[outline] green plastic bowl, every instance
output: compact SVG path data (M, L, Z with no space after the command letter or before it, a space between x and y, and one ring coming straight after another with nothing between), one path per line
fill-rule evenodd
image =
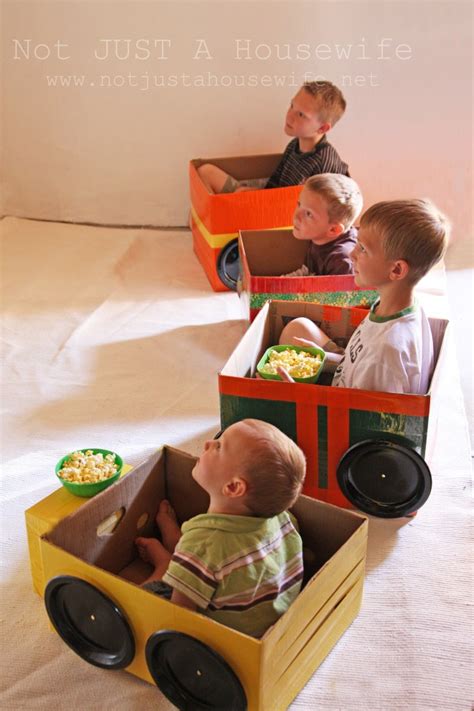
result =
M277 374L270 374L261 370L267 362L272 351L280 352L287 350L293 350L300 353L302 351L310 353L312 355L321 357L321 364L316 374L305 378L294 378L295 382L309 384L316 383L321 373L326 355L325 351L318 347L302 347L294 345L277 345L267 349L257 365L257 371L261 377L265 379L282 381L282 378Z
M63 486L71 493L77 496L90 498L111 485L119 479L123 465L123 460L118 454L110 450L89 447L72 452L61 458L57 464L55 470L56 476ZM85 452L90 450L94 454L102 453L104 457L108 454L115 454L115 463L118 467L117 473L107 479L94 483L77 483L68 481L59 476L59 471L63 468L64 464L72 455L76 451Z

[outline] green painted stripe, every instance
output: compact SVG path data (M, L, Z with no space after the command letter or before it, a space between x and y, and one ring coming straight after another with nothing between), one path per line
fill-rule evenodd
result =
M246 418L253 418L262 420L274 425L297 443L296 420L296 402L289 402L256 398L250 398L221 394L220 399L221 429L225 429L234 423L242 420Z
M327 414L327 406L318 405L317 411L318 417L318 487L322 489L328 489L328 437Z
M367 290L365 291L346 291L324 292L290 293L270 293L262 292L250 294L250 308L259 309L269 300L303 301L307 302L340 306L360 306L368 308L375 302L378 297L378 293L373 290Z
M366 439L385 438L414 449L424 457L427 435L428 421L427 417L407 415L385 412L379 412L351 409L349 412L350 446Z

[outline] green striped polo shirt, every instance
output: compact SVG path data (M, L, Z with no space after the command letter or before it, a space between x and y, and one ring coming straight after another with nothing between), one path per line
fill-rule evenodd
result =
M260 637L288 608L300 591L303 575L302 542L296 527L296 519L286 511L271 518L215 514L204 514L196 516L183 524L181 537L176 548L163 581L181 592L193 601L204 614L221 623L254 637Z

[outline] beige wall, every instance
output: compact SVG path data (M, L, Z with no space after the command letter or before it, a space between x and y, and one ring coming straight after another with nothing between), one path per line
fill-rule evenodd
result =
M188 214L187 165L189 158L269 152L283 149L287 141L282 129L284 111L305 72L332 80L343 88L349 105L345 116L332 132L331 139L363 188L366 205L380 199L419 195L430 197L453 218L456 236L449 257L453 265L472 263L471 161L470 2L293 2L288 1L213 2L191 1L119 2L76 0L65 2L7 1L3 3L3 44L5 73L3 105L5 213L44 219L117 224L184 225ZM104 39L130 39L130 59L118 59L110 46L108 58L104 59ZM47 76L76 76L83 86L48 86ZM153 87L156 76L172 82L177 75L177 86ZM252 82L252 75L270 86L235 86L239 81ZM208 73L227 86L183 86L216 81ZM237 58L237 40L248 40L248 53L243 42ZM128 46L121 41L118 50L122 57ZM350 58L336 55L351 50Z

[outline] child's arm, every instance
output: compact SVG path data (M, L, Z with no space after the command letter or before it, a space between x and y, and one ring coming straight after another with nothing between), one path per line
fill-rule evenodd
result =
M305 317L298 317L290 321L283 329L279 338L279 343L283 345L301 345L318 346L324 348L326 343L330 340L328 335L313 322Z
M305 263L301 267L289 273L283 274L280 276L285 277L300 277L309 276L310 272Z
M284 345L300 345L313 347L318 346L328 352L343 355L344 349L336 345L326 333L313 322L305 317L300 317L292 320L283 328L279 338L279 344Z
M196 611L197 605L189 598L181 592L179 590L173 589L172 597L171 598L171 602L173 603L191 610L192 611Z
M337 367L343 358L345 351L332 341L333 340L327 339L323 348L326 354L322 371L326 373L334 373ZM303 338L294 337L297 345L312 347L318 344Z
M326 353L326 357L324 369L327 372L326 363L336 363L336 366L341 361L346 350L339 346L335 342L328 338L328 340L321 346ZM297 345L312 347L316 346L317 344L310 340L303 338L295 337L293 338Z
M295 380L291 377L286 369L282 366L278 366L277 368L277 372L278 374L281 378L283 382L294 383L295 383Z
M229 176L221 169L214 165L209 163L205 163L197 168L197 171L204 185L209 193L213 194L217 194L221 192Z
M326 353L326 356L322 370L322 372L327 373L334 373L342 359L343 356L338 354L332 353ZM283 382L294 383L296 382L289 374L284 367L280 366L277 368L277 372ZM262 377L257 374L257 377Z

